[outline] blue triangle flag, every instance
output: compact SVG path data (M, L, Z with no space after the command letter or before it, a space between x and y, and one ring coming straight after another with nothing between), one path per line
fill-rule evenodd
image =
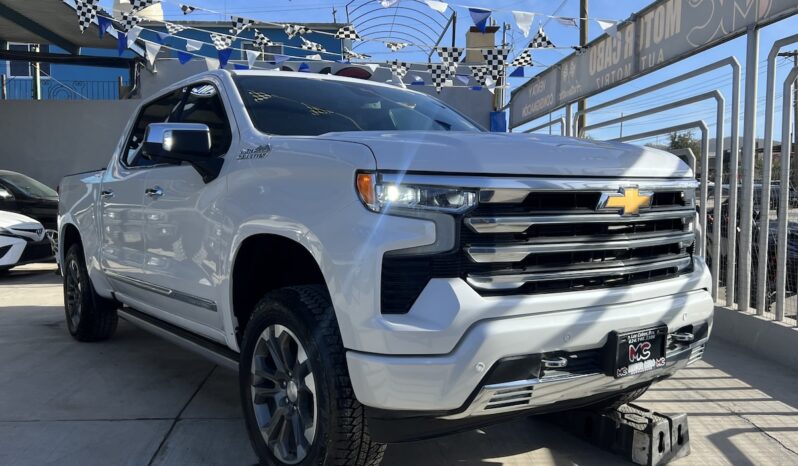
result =
M98 16L97 19L98 20L99 36L101 38L103 38L105 34L108 29L112 24L112 22L109 18L102 16Z
M284 55L276 54L274 56L274 63L277 64L282 63L288 60L289 60L290 57Z
M301 63L298 68L298 72L310 72L310 66L306 63Z
M476 91L480 91L482 90L482 86L473 86L472 85L471 90Z
M480 32L485 33L486 31L487 22L491 15L491 11L477 8L469 8L469 12L473 21L475 26L479 29Z
M523 67L519 67L509 74L509 77L523 77L525 76Z
M186 52L178 51L178 57L179 61L181 64L185 64L190 61L193 57L193 55L191 54Z
M121 32L118 32L118 53L120 56L126 51L128 47L128 43L126 34Z
M226 48L226 49L218 51L218 57L220 65L220 68L225 68L229 60L233 50L230 48Z
M170 34L163 32L156 32L157 36L157 39L156 39L161 45L165 44L165 40L170 36Z
M425 85L424 81L422 80L412 81L411 85L421 85L421 86Z
M234 69L237 70L248 70L250 69L249 66L241 64L234 64Z

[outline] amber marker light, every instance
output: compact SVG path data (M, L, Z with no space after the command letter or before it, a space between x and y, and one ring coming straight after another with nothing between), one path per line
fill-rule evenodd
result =
M379 211L379 207L377 203L376 194L376 173L367 173L361 172L356 175L356 189L361 200L371 211Z

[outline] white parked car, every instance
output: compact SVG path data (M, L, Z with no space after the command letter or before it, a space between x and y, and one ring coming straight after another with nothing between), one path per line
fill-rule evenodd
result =
M47 238L45 230L41 223L29 217L14 212L0 211L0 273L4 273L16 266L28 263L39 262L45 262L53 259L53 251L51 241Z
M651 385L702 357L714 317L709 274L703 259L695 254L695 179L690 167L671 154L645 147L531 134L490 134L431 96L378 83L305 73L214 71L178 83L143 103L124 130L105 170L65 177L60 184L59 236L68 329L80 341L107 339L113 334L119 316L238 370L240 395L251 443L264 465L374 465L380 462L385 443L414 440L476 427L512 417L588 406L611 406L637 398Z

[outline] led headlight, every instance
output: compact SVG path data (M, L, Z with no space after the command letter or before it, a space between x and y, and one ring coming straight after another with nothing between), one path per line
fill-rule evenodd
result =
M409 209L434 211L452 213L458 213L467 210L476 204L477 200L476 192L465 188L381 182L375 173L358 173L356 179L356 188L360 198L366 207L375 212L381 212L391 209Z

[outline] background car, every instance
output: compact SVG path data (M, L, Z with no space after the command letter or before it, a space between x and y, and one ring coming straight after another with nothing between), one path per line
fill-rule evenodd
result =
M13 267L27 263L51 261L54 256L50 241L45 233L45 229L41 223L34 219L14 212L0 211L0 274L5 273Z
M36 180L20 173L10 171L0 170L0 210L18 213L31 218L41 223L46 230L57 230L58 194L55 190Z

